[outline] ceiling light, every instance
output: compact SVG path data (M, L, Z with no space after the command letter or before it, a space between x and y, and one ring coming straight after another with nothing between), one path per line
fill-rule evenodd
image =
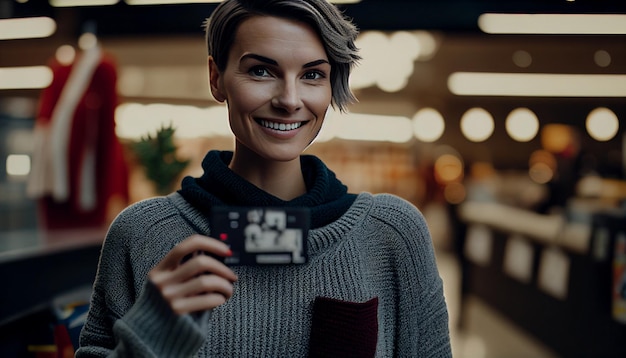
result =
M123 103L116 108L115 117L117 136L126 139L137 140L148 134L154 135L160 127L172 125L176 130L176 136L180 138L209 137L232 137L232 133L228 124L228 115L226 107L222 105L203 107L157 103L146 104L132 103ZM203 117L204 121L197 120Z
M626 34L626 15L622 14L519 14L487 13L479 16L478 21L478 26L483 32L491 34L622 34Z
M369 87L375 85L387 92L397 92L406 86L414 68L414 62L419 57L421 49L420 39L414 34L404 31L400 31L387 34L380 31L368 31L361 34L356 41L356 46L360 48L363 59L354 70L350 79L352 88L356 89Z
M445 129L445 122L443 117L437 109L429 108L422 108L412 117L414 133L416 138L424 142L433 142L441 138Z
M219 3L223 0L125 0L126 3L130 5L146 5L169 4L180 4L203 3ZM331 3L340 4L349 4L358 3L362 0L332 0Z
M20 18L0 19L0 40L36 38L42 38L51 36L56 30L56 22L52 19L48 17L31 17L27 18Z
M24 176L29 174L31 169L31 161L29 156L25 154L8 154L5 165L6 169L6 173L10 176Z
M590 136L598 141L607 141L613 139L617 134L619 130L619 120L616 114L608 108L600 107L590 112L586 120L585 126Z
M505 122L505 128L510 137L519 142L527 142L533 139L537 135L539 128L539 121L534 112L527 108L517 108L509 113Z
M91 6L95 6L114 5L120 1L118 0L50 0L49 2L51 6L56 7L76 7Z
M343 139L369 141L383 141L399 143L404 143L409 141L413 138L412 124L409 118L401 116L392 116L350 113L344 118L338 119L341 123L341 129L336 136Z
M72 64L76 56L76 50L70 45L63 45L58 48L57 49L55 53L55 58L59 63L63 65L68 66Z
M486 109L476 107L470 109L463 114L460 123L462 133L467 139L473 142L482 142L489 138L493 134L495 125L494 120L490 113Z
M601 75L579 74L550 74L528 73L491 73L469 72L454 72L448 78L448 88L454 95L469 96L518 96L541 97L626 97L626 75Z
M611 56L607 51L603 50L599 50L594 53L594 62L600 67L608 67L611 63Z
M52 81L53 75L51 70L46 66L30 66L26 67L20 67L0 68L0 89L35 89L46 88Z
M171 4L181 4L202 3L219 3L223 0L125 0L126 3L130 5L148 5Z
M329 109L321 132L316 141L321 142L337 138L349 140L368 141L382 141L398 143L405 143L410 141L413 136L412 123L409 118L402 116L392 116L369 114L347 113L336 112L332 109Z
M529 67L532 63L532 56L527 51L519 50L514 52L512 57L513 63L519 67L524 68L525 68Z

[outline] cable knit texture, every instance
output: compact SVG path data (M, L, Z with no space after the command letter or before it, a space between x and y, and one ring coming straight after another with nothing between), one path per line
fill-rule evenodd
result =
M338 218L327 224L310 230L308 240L309 262L304 265L282 266L244 266L232 268L240 278L235 284L233 297L224 305L203 314L178 316L171 311L160 295L147 279L147 273L174 245L195 233L210 235L210 225L205 211L187 200L178 192L165 197L152 198L135 204L121 213L112 225L104 243L88 318L82 333L77 357L97 356L144 357L292 357L325 356L329 345L343 344L333 352L352 352L354 356L399 357L450 357L448 316L429 231L421 213L410 203L393 195L361 193L349 200L351 204ZM308 185L316 186L317 178L333 176L326 168L318 166ZM323 201L316 205L340 205L347 194ZM323 212L312 210L322 217ZM193 188L208 189L201 185Z

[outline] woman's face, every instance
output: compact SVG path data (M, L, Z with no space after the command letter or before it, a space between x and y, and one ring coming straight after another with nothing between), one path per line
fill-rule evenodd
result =
M237 151L247 151L254 157L277 161L289 161L297 158L319 133L327 110L331 102L330 65L323 45L315 31L306 24L278 17L253 16L240 24L230 51L225 70L220 73L213 61L209 58L211 90L217 101L226 101L228 107L230 126L236 138Z

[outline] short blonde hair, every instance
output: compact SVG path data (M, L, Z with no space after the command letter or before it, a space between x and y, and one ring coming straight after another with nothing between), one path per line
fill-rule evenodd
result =
M358 31L355 25L348 19L333 5L324 0L224 0L214 11L205 23L208 54L213 57L218 69L224 71L228 60L228 56L238 27L244 20L254 16L272 16L281 17L306 23L313 27L320 37L325 48L331 67L332 104L344 113L348 104L356 102L356 99L349 86L349 77L352 69L360 59L355 43Z

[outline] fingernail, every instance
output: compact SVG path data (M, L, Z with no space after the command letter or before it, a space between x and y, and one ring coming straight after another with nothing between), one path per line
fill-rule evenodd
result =
M232 250L229 249L226 253L226 255L224 256L231 257L233 254Z

